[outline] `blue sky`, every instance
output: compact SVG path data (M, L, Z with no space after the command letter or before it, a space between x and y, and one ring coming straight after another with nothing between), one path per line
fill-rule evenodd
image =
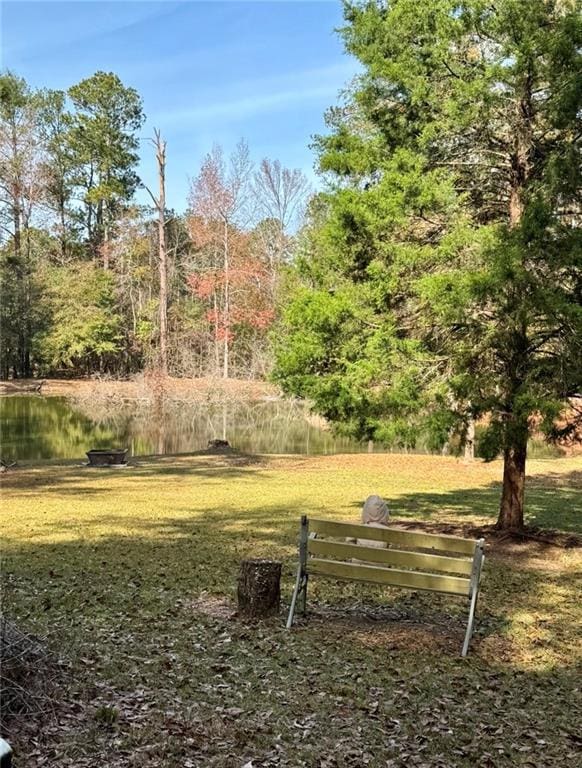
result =
M338 0L263 2L146 2L142 0L107 2L73 0L68 2L3 0L0 12L2 65L25 77L32 86L64 89L99 70L116 72L125 84L135 87L142 94L147 120L142 136L151 135L153 126L160 128L168 143L168 204L181 211L185 208L190 178L196 175L201 159L216 141L229 151L242 136L248 140L253 158L279 158L284 165L302 168L313 180L313 154L309 148L311 135L324 131L324 109L337 102L338 94L356 72L356 62L343 53L341 42L333 30L342 24L341 5ZM147 184L155 183L155 160L144 142L140 172Z

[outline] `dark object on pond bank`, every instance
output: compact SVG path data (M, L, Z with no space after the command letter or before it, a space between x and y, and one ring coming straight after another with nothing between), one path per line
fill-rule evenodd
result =
M127 464L126 458L128 449L105 449L95 450L95 449L87 452L86 454L89 460L89 466L118 466Z
M255 559L241 561L238 582L238 614L244 617L255 618L278 615L280 608L280 583L282 563L275 561L263 559Z
M207 446L208 450L225 451L231 449L230 443L224 439L213 439L208 441L208 445Z

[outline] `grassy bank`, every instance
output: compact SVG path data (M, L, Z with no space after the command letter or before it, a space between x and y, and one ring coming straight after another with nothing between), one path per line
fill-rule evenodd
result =
M312 616L291 633L283 631L283 619L252 627L231 617L238 562L245 556L270 556L284 561L284 596L290 595L298 519L304 513L346 520L356 520L364 497L375 492L388 499L396 523L463 531L494 522L499 495L500 463L466 465L453 459L424 456L368 455L323 457L184 457L144 461L123 470L90 470L73 465L29 467L4 475L3 609L24 628L48 637L50 645L71 661L70 677L63 689L58 720L40 733L33 721L13 735L22 756L19 765L90 766L255 766L571 766L581 745L575 728L580 716L578 621L582 618L579 597L582 558L579 549L563 549L541 542L489 539L477 633L468 659L458 658L467 607L451 598L319 581L312 584ZM530 462L528 488L529 523L573 532L582 530L582 467L579 458Z

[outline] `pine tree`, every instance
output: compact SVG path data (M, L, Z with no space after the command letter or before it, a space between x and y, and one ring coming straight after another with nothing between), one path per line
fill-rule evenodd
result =
M344 45L364 66L345 104L327 114L331 134L316 141L321 167L329 182L300 269L303 279L283 322L287 334L278 348L278 376L288 390L312 396L321 412L361 436L412 442L423 425L442 441L455 428L463 435L474 418L487 417L481 450L487 458L504 455L503 487L498 524L502 529L523 527L525 469L528 435L540 426L551 438L575 428L574 418L567 422L569 399L582 390L582 241L580 229L580 152L582 89L580 58L582 27L578 1L453 0L345 3Z
M124 205L130 201L139 182L135 169L139 160L137 152L139 144L137 133L144 121L141 98L135 89L123 85L118 76L112 73L98 72L82 81L69 89L68 93L74 109L69 139L70 151L76 169L75 184L83 189L85 206L84 223L88 239L96 253L110 237L112 224ZM107 267L107 247L103 265Z

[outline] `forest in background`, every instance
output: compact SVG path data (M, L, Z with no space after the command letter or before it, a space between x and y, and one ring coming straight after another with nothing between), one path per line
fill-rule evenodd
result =
M23 79L8 71L0 77L0 268L2 303L0 322L0 374L4 379L35 376L108 374L121 377L151 368L176 376L265 377L271 364L266 337L275 317L282 265L290 263L296 233L309 192L305 175L266 158L255 164L243 139L228 158L216 144L198 169L191 168L192 182L185 215L165 208L166 145L158 130L151 139L143 138L144 111L140 95L112 73L99 72L66 91L32 90ZM140 153L157 165L160 185L150 193L152 206L137 205L135 192L143 186L136 171Z

